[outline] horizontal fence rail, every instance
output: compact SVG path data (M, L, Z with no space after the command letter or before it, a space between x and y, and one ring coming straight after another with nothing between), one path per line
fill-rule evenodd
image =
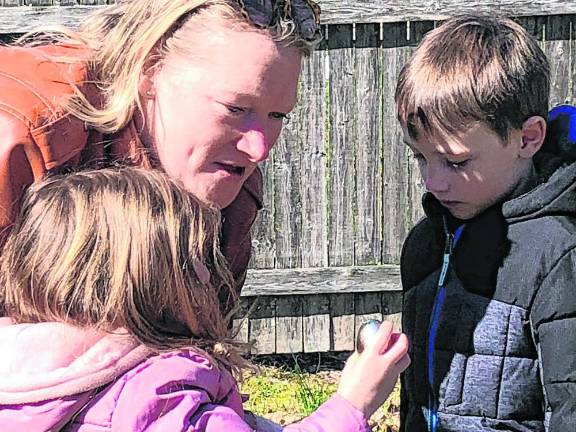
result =
M533 2L516 0L385 0L318 0L322 9L321 20L322 24L396 22L407 21L440 20L456 14L471 13L486 13L513 16L537 16L571 14L576 14L576 2L561 0L541 0ZM76 27L85 17L94 8L114 3L114 0L0 0L0 33L27 32L39 25L56 24Z
M393 266L366 268L316 269L263 271L249 271L241 309L234 323L239 330L237 338L240 342L253 342L252 354L312 352L355 350L355 336L361 324L369 319L389 320L395 323L396 328L400 328L402 298L399 290L399 269Z
M361 293L384 291L400 291L400 276L399 267L395 265L383 265L380 266L342 267L296 269L249 270L242 295L247 297L254 296L278 296L316 294Z

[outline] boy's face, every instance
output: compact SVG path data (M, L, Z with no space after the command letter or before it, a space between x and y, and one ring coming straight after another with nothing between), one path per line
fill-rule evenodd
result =
M472 218L502 199L516 186L531 162L522 153L522 131L514 130L510 132L509 142L505 143L499 136L484 124L475 123L467 131L456 136L440 137L430 141L423 137L416 141L412 140L404 128L404 141L411 148L418 163L426 190L433 194L454 217L465 220Z

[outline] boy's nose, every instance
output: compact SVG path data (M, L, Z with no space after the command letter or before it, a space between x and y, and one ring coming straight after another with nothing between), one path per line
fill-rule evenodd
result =
M271 147L265 135L262 131L252 129L243 133L242 137L237 145L237 149L247 154L251 162L259 163L267 159Z
M434 168L428 165L424 173L424 182L426 190L432 193L436 193L445 192L448 190L448 182L446 178L441 169Z

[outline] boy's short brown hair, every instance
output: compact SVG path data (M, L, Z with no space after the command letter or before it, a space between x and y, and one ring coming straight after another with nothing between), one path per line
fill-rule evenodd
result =
M520 129L527 118L534 116L547 117L549 94L549 64L537 41L520 25L510 19L481 16L462 16L449 19L427 34L408 63L402 69L397 85L395 97L398 119L412 139L418 139L422 134L429 137L439 133L449 135L463 131L474 122L485 123L506 142L510 129Z

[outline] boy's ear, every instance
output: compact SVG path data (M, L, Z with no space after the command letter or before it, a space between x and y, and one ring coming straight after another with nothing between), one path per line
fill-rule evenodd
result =
M523 158L532 158L542 146L546 135L546 120L539 116L532 116L523 123L521 133L521 143L519 151L519 155Z

